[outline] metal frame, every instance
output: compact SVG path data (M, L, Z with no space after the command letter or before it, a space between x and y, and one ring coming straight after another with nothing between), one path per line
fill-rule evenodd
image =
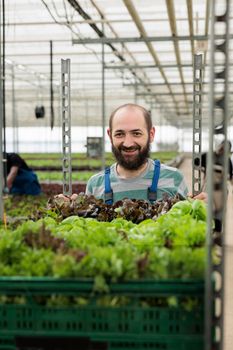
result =
M61 63L61 86L62 108L61 106L62 112L62 139L63 157L62 161L63 177L63 194L69 196L72 194L72 179L71 156L71 116L70 109L71 111L70 104L70 59L63 60L62 58Z
M106 168L105 167L105 125L106 121L105 114L105 45L106 44L102 43L102 144L101 157L102 169ZM104 36L105 27L104 29L104 23L102 23L102 32Z
M148 49L148 51L151 55L156 65L157 65L164 82L168 89L171 94L172 95L172 91L170 86L166 75L162 67L161 68L161 63L154 47L150 41L147 41L148 36L145 28L142 21L141 22L140 16L137 11L132 1L133 0L123 0L123 1L139 32L140 36L140 37L146 45ZM174 97L172 96L172 98L175 106L176 114L179 115L179 111L178 106Z
M15 89L15 69L14 65L11 66L12 72L12 118L13 136L13 149L15 153L18 153L19 149L18 151L18 122L16 108Z
M190 38L192 38L194 34L193 23L193 7L192 0L186 0L186 4L187 8L188 18L189 28ZM194 59L194 40L192 39L190 39L191 48L192 52L192 56Z
M114 61L119 61L119 64L123 64L122 70L127 68L132 74L132 79L136 73L137 80L141 79L143 81L148 82L153 79L150 75L150 72L146 70L146 65L142 65L141 67L134 66L136 59L142 57L143 53L145 53L147 58L148 54L150 54L150 49L145 43L152 44L157 56L160 60L160 65L158 68L163 70L165 74L172 91L176 92L171 83L175 78L180 79L179 71L183 71L184 78L185 80L184 69L185 65L178 65L175 67L177 75L169 74L169 71L165 70L167 64L163 65L162 58L159 57L164 57L167 62L166 52L174 54L173 44L180 52L175 56L181 55L181 61L184 53L183 61L187 63L190 62L191 54L188 58L187 54L190 53L190 49L184 45L184 47L181 51L181 44L190 43L192 48L192 54L194 50L194 40L201 41L205 41L209 38L208 29L208 25L210 16L208 14L208 5L211 0L206 0L206 13L204 17L204 6L201 7L203 16L198 17L198 22L201 21L204 27L203 34L195 28L195 16L194 11L196 8L196 3L191 0L187 0L184 3L184 7L187 11L186 17L182 16L182 20L178 15L177 8L173 6L174 0L166 0L165 5L161 10L166 15L161 17L159 11L153 20L158 26L162 22L169 26L169 20L172 33L166 32L161 36L151 33L147 30L146 23L149 20L148 15L152 18L149 14L144 18L144 8L142 9L141 4L134 3L133 0L126 0L122 3L127 7L129 15L125 12L126 8L114 8L114 17L118 14L120 15L120 19L112 19L110 15L108 20L109 10L101 9L101 4L94 0L90 0L90 7L84 7L76 0L68 0L69 4L78 12L81 17L76 22L74 17L67 14L67 20L66 20L53 16L57 21L57 25L66 25L69 29L75 33L77 28L76 23L85 23L85 26L92 26L91 28L97 33L93 35L90 34L89 38L85 38L85 32L83 39L78 41L74 40L75 43L79 42L85 45L96 37L100 44L104 41L109 48L112 47L112 49L105 52L105 60L107 60L107 56L113 54L113 58L117 58L119 60L109 59L109 66ZM134 33L130 38L126 31L121 31L123 28L118 32L118 27L114 28L113 23L127 22L132 24L132 17L139 31ZM35 22L25 18L26 22L16 21L16 23L13 18L10 21L9 25L23 26L21 28L29 28L29 25L35 24L40 25L44 25L36 19ZM178 26L181 20L186 22L187 28L187 33L182 33L186 35L179 35ZM132 47L132 53L127 49L126 40L128 43L138 41L138 49ZM69 55L90 55L89 51L77 52L76 53L72 50ZM156 47L157 43L159 46L160 41L171 45L164 45L167 49L157 50ZM179 105L174 102L174 120L176 112L180 112ZM9 42L17 43L25 41L20 38L18 40L14 41L10 35L9 37ZM48 5L47 9L50 10L51 14L55 14L56 5L54 9L52 6ZM55 38L55 43L61 41L65 43L68 39L64 38ZM94 49L100 58L101 53L100 46ZM103 34L101 30L101 24L105 24L106 32ZM99 13L100 17L95 19L90 17L95 13ZM185 106L187 106L187 102L188 96L184 93ZM122 10L124 10L124 12L127 18L121 18ZM62 51L58 49L55 55L60 55ZM53 24L51 21L47 20L44 24ZM80 37L79 29L76 34L77 34L76 38ZM92 59L94 65L98 65L95 58L93 61ZM85 95L90 93L88 86ZM48 54L46 53L40 52L39 56ZM150 86L146 86L145 90L149 91ZM125 37L120 37L120 33L124 33ZM113 44L113 41L121 43L117 45ZM37 38L40 41L45 41L46 39ZM14 50L12 50L12 60L14 57ZM66 6L64 6L61 10L66 10ZM30 37L26 42L30 43ZM34 53L29 52L31 57ZM146 30L145 35L141 33ZM34 62L27 62L31 65ZM191 69L186 71L191 73ZM173 99L177 100L176 95ZM128 66L127 62L132 64ZM186 87L187 90L186 84L181 83ZM145 8L145 12L149 10ZM34 54L38 56L38 52ZM133 59L132 55L136 55ZM151 63L154 63L153 58ZM141 69L140 72L136 69ZM112 66L110 69L114 69ZM165 79L159 79L162 81ZM148 64L150 63L148 59Z
M223 338L224 296L224 273L225 251L225 226L226 210L227 188L227 175L228 171L226 142L227 138L227 130L229 118L229 93L228 80L229 58L228 46L230 37L229 32L229 0L225 0L225 13L218 14L216 8L216 2L212 0L211 19L211 51L210 90L209 127L210 133L207 172L208 208L207 250L207 264L206 275L205 298L205 329L206 333L205 349L208 350L214 349L223 350ZM222 114L222 119L221 124L222 130L222 134L225 140L225 151L223 157L223 180L217 189L213 174L213 152L214 140L213 136L215 131L216 123L216 112L217 108L221 110ZM218 247L220 251L219 257L220 263L216 266L212 259L213 237L213 219L217 217L222 225L220 231L220 246ZM216 51L221 51L225 59L225 67L221 72L217 72L215 65ZM221 102L215 98L215 84L220 78L224 85ZM216 39L215 33L217 30L218 25L225 30L223 42L219 45ZM213 202L215 191L220 191L218 203L218 208L214 208ZM218 283L213 284L214 277ZM215 308L219 305L219 311ZM221 26L224 22L225 26Z
M203 75L202 62L203 54L196 55L195 53L194 57L193 82L193 142L192 165L192 194L195 196L201 192L201 161L202 141L201 137L202 133L202 91Z
M114 46L110 43L105 43L103 39L107 39L104 34L103 31L98 28L95 24L89 23L92 29L93 29L100 39L99 44L107 44L110 48L114 54L123 64L127 64L127 63L122 53ZM84 18L89 20L93 19L84 11L76 0L68 0L68 1L75 10ZM135 77L138 81L143 81L145 84L148 79L148 78L144 72L142 71L144 78L142 79L133 69L129 68L130 71L134 78ZM122 47L126 53L130 56L135 65L137 65L137 62L127 47L127 46L122 43ZM93 0L91 0L92 4L96 9L99 14L101 19L105 18L104 14L96 4ZM117 34L113 27L108 22L109 29L111 30L115 37L116 41L120 40L120 39ZM75 40L72 40L72 43L75 44ZM88 39L84 39L84 43ZM148 92L151 89L147 88ZM106 56L107 52L105 52ZM104 29L103 25L102 28Z
M151 36L133 37L111 38L104 37L98 38L73 39L72 42L74 44L101 44L103 41L105 44L120 43L141 42L149 43L152 42L164 42L169 41L173 42L178 41L183 41L196 40L205 41L210 39L211 38L207 35L195 35L191 36L185 35L181 35L179 36L174 36L176 37L170 36ZM215 38L218 39L224 39L224 35L216 35ZM229 38L233 37L231 34Z
M166 93L160 92L159 93L155 91L156 92L144 93L137 93L138 96L148 96L152 95L153 97L153 95L162 96L168 96L172 94L165 92ZM175 92L177 93L173 93L174 96L184 95L183 92ZM192 96L193 96L193 92L188 92L185 94ZM208 92L202 92L202 95L208 95ZM179 100L178 102L180 102Z
M184 83L184 79L183 72L181 65L181 60L180 53L179 42L175 40L173 43L176 59L177 64L181 82L181 85L183 89L184 99L185 99L185 103L187 110L188 113L189 111L189 106L186 93L186 88ZM175 11L174 7L173 0L166 0L166 3L169 21L171 31L172 35L174 38L177 37L177 31L176 22Z
M206 0L206 9L205 13L206 11L205 18L205 32L204 32L206 36L208 36L209 30L209 23L210 13L211 1L213 0ZM204 65L206 65L207 56L207 52L204 52ZM205 72L204 70L204 74L205 76Z
M141 83L134 83L136 84L132 83L130 84L128 83L122 85L125 87L128 87L143 86ZM162 83L149 83L146 85L151 86L159 86L163 87L165 85ZM174 82L169 84L172 86L180 86L180 82ZM191 82L186 82L183 84L188 85L193 85L193 80L192 82L190 81ZM203 80L202 85L208 85L209 87L209 82L204 82ZM233 84L233 81L229 81L229 84ZM222 82L216 82L216 84L222 84ZM204 69L204 66L200 67L203 69ZM217 64L216 66L218 66Z
M4 184L3 186L4 181L3 170L3 120L3 100L2 91L3 93L2 84L2 78L3 80L2 71L2 5L0 0L0 218L3 222L4 217L4 213L3 194L3 190Z
M99 37L101 41L98 43L102 44L102 62L105 70L105 63L103 59L103 54L104 56L108 53L106 52L103 53L103 45L106 44L110 47L116 57L125 65L127 65L127 61L125 59L123 54L115 47L110 43L105 43L103 39L107 39L104 32L104 21L102 21L102 31L94 24L90 23L89 24ZM138 82L142 82L148 92L151 88L146 87L146 83L149 79L143 69L141 69L141 75L140 75L132 69L130 67L129 69L134 79ZM78 11L81 16L86 19L92 19L81 7L76 0L68 0L75 10ZM135 66L139 66L136 60L126 45L122 42L122 49L131 59ZM105 19L104 13L97 5L94 0L91 0L92 5L93 5L99 14L101 19ZM116 40L120 40L119 36L110 23L108 21L107 25L115 37ZM73 39L72 43L75 44L75 42ZM102 67L102 75L104 75L103 71ZM153 56L155 56L155 52ZM102 94L103 96L103 89Z

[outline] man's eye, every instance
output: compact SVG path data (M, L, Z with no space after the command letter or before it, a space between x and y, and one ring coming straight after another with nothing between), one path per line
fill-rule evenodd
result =
M118 137L122 137L123 135L123 133L117 133L113 136Z
M133 135L136 136L141 136L143 134L139 132L134 132Z

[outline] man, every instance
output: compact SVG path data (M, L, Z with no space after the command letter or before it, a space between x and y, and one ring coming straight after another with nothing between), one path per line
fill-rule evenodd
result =
M213 155L213 166L215 182L220 183L222 183L223 170L224 154L224 141L223 141L217 146L215 151ZM231 143L228 139L226 142L227 148L227 153L229 154L228 159L228 178L231 182L233 178L233 169L232 162L230 157L231 147ZM203 153L201 157L201 166L203 170L204 174L204 177L206 177L207 161L207 153Z
M224 201L223 185L224 171L224 147L225 143L223 140L218 146L213 154L213 181L214 185L213 196L212 195L213 201L214 212L215 230L217 232L221 232L222 228L222 213ZM203 190L206 190L207 184L206 178L207 164L207 159L208 153L203 153L201 157L201 165L203 173L204 173ZM227 163L228 171L227 169L228 174L227 177L232 183L233 173L233 169L231 160L229 155L228 157ZM231 142L228 140L226 140L227 152L229 154L231 150ZM198 159L194 161L198 166Z
M188 194L188 189L185 183L184 178L180 171L175 168L162 164L149 158L150 148L151 143L154 141L155 129L152 125L150 112L143 107L135 104L126 104L116 109L112 114L109 121L109 127L107 131L111 141L112 147L112 151L116 159L116 163L106 170L99 173L91 177L87 184L86 195L93 195L97 198L102 198L107 203L111 204L124 198L141 199L152 201L160 199L165 195L172 197L178 193L182 198L186 198ZM201 194L195 198L205 199L205 195Z
M26 163L18 154L14 153L6 153L7 167L7 185L8 189L11 194L17 194L21 195L25 194L32 195L37 195L41 193L41 189L36 174L28 167Z

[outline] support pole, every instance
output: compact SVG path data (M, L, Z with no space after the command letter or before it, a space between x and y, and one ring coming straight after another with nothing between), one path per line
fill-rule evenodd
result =
M202 64L202 54L196 55L195 53L194 57L193 82L193 143L192 166L192 194L195 196L201 192L201 162L202 140L201 138L202 134L202 81L203 77Z
M63 158L63 194L69 196L72 194L72 179L71 156L71 124L70 101L70 59L63 60L62 58L61 63L61 76L62 110L62 136Z
M0 1L0 220L4 221L4 215L3 194L4 182L3 169L3 85L2 64L2 4L1 0Z
M136 84L136 80L135 78L134 87L134 103L137 104L138 102L138 94L137 96L138 92L138 85Z
M54 125L54 98L53 81L53 43L54 42L50 41L50 122L51 130L53 129Z
M18 124L16 110L15 90L15 74L14 65L12 64L12 102L12 118L13 136L13 149L15 153L18 153Z
M102 169L106 168L105 167L105 121L105 98L105 45L103 41L102 43L102 148L101 153ZM104 36L104 24L102 21L102 30Z
M228 158L227 145L227 130L229 119L229 83L228 79L229 71L229 52L228 48L229 42L229 0L222 1L222 8L224 8L224 13L217 13L216 1L212 1L211 18L211 51L210 60L211 64L210 73L210 91L209 100L210 104L209 113L209 129L210 133L209 140L209 147L207 167L208 214L207 245L207 261L205 294L205 329L206 333L205 346L205 350L213 350L211 349L223 350L224 328L223 330L224 302L224 274L225 252L225 224L226 212L227 190ZM213 176L214 172L214 162L213 158L214 140L213 136L216 128L220 129L224 139L224 152L222 160L222 175L220 183L217 178ZM217 266L212 259L213 239L213 220L217 219L220 224L218 231L219 244L218 248L219 252L219 262ZM217 100L215 97L215 86L220 78L223 83L224 87L221 98ZM217 52L220 52L224 58L222 71L217 70L215 64L215 59ZM215 34L222 30L224 28L223 40L220 45ZM217 281L218 283L213 284L213 280ZM217 304L219 307L218 311L216 308ZM221 121L219 123L219 117L221 117Z

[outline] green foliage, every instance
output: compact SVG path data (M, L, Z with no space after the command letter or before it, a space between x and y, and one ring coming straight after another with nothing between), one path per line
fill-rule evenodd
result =
M108 291L108 281L129 280L144 278L160 279L169 278L203 278L205 265L205 240L206 222L202 220L205 216L205 206L201 206L194 201L184 201L178 203L167 213L159 217L156 221L149 219L136 224L122 218L117 218L109 222L101 222L91 218L85 218L73 215L60 222L54 218L47 216L36 221L29 220L23 223L14 230L0 229L0 275L5 276L19 275L30 276L50 276L66 278L93 278L95 282L95 290L102 291Z
M196 219L206 221L207 217L207 215L206 206L204 202L199 200L194 200L192 203L192 210L191 215Z
M37 165L38 166L47 166L51 165L51 160L54 165L62 165L62 153L22 153L21 156L25 159L29 166ZM86 153L72 153L72 164L77 165L83 165L87 164L93 166L99 165L101 168L101 159L87 157ZM166 151L162 152L151 152L151 159L159 159L163 162L174 158L179 154L174 151ZM111 164L114 160L114 155L110 152L106 152L105 155L106 164Z
M194 199L189 199L187 200L178 202L173 205L171 212L174 212L175 215L179 214L182 215L190 214L193 218L199 220L206 221L207 217L207 213L206 204L202 201L197 199L193 200Z
M45 207L48 200L48 198L44 195L42 194L37 196L25 195L19 195L21 196L14 195L10 195L4 198L4 207L7 217L30 217L36 212L41 209Z
M60 172L56 171L36 171L37 177L38 175L39 182L48 181L61 181L63 180L63 176L62 169ZM72 180L75 181L88 181L90 177L98 172L98 170L94 171L76 171L72 172Z
M171 278L204 278L205 264L205 251L204 247L193 249L189 247L180 247L172 250L171 253L168 266L169 274Z
M32 168L41 167L60 167L60 171L56 171L36 170L37 175L40 182L47 181L62 181L62 155L59 153L42 153L26 154L20 154L26 161L28 165ZM100 171L102 166L102 160L99 158L91 158L86 156L86 153L73 153L72 156L72 166L76 166L85 170L80 171L72 171L72 181L87 181L93 175ZM166 163L176 157L178 153L173 151L169 152L151 152L151 159L159 159L162 163ZM107 167L116 161L112 153L105 153L105 163ZM88 168L86 170L84 168Z

